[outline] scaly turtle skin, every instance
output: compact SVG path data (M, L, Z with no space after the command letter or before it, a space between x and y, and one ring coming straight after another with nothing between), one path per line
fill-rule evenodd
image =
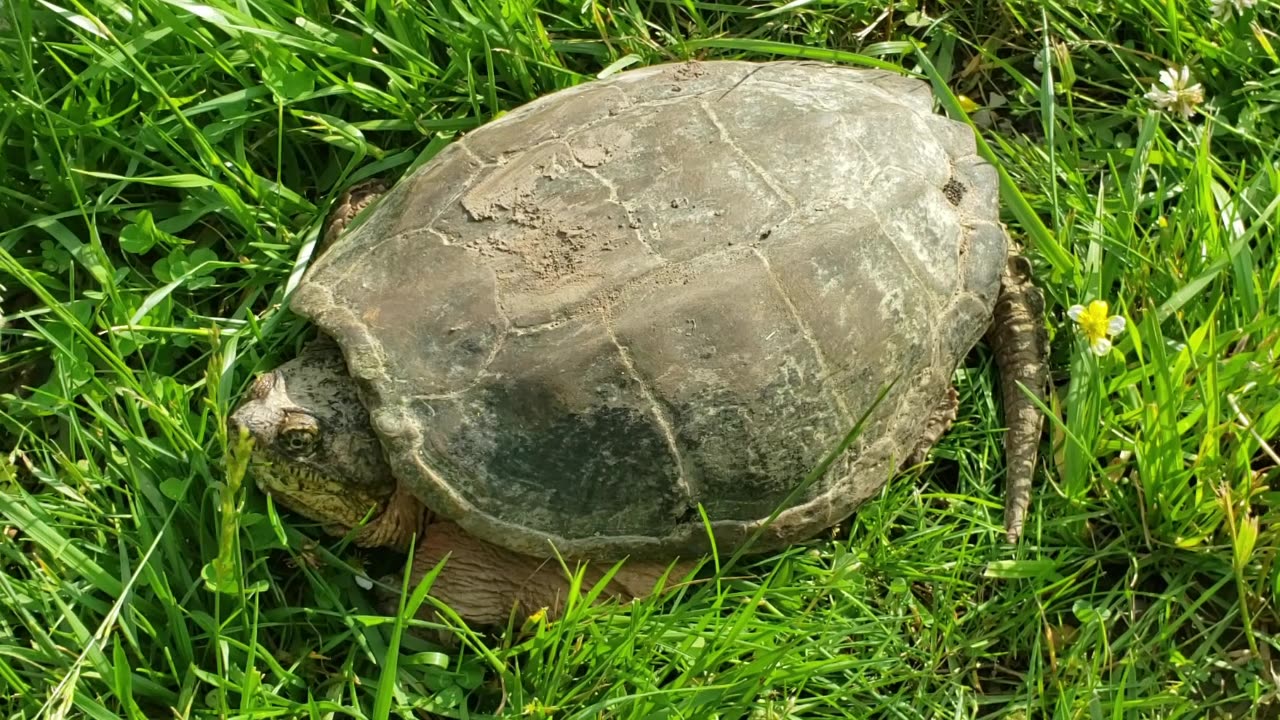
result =
M652 581L671 558L696 556L709 548L700 510L705 510L722 553L762 530L758 551L801 541L846 518L905 463L919 460L955 416L952 372L985 332L1001 369L1009 428L1006 529L1010 542L1021 534L1042 420L1017 383L1041 397L1047 384L1040 294L998 220L998 175L978 156L971 129L934 113L928 85L886 72L809 62L724 62L663 65L631 71L548 95L474 131L387 191L349 228L346 220L371 197L347 197L329 239L293 297L291 309L317 324L326 338L257 382L232 420L258 440L254 472L261 487L337 532L361 525L363 544L397 546L425 526L423 561L450 551L455 588L436 591L487 613L516 601L530 611L562 586L554 572L532 597L519 597L530 569L552 556L604 560L630 557L638 579L618 595ZM819 480L799 493L771 524L764 521L869 410L864 431Z

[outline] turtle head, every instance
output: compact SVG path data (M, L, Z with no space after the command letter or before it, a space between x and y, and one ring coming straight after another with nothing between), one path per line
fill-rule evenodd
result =
M348 374L340 351L333 343L322 340L307 347L298 357L257 378L228 421L233 438L246 428L254 441L249 471L259 488L290 509L320 523L331 533L343 534L369 520L356 542L363 544L379 544L368 532L389 509L398 484L385 458L353 379Z

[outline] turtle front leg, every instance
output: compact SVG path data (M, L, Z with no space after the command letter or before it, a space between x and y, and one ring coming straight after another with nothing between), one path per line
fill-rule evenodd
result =
M330 215L320 242L317 255L327 249L341 234L358 214L384 194L388 186L381 180L373 179L356 184L342 194Z
M994 309L993 321L987 333L999 370L1007 432L1005 437L1006 475L1005 527L1007 542L1014 543L1020 538L1031 495L1032 479L1043 427L1043 415L1019 385L1043 403L1047 394L1048 377L1047 358L1047 336L1042 319L1044 307L1043 292L1032 283L1032 269L1028 260L1019 254L1010 254L1002 277L1002 287Z
M432 583L429 594L449 607L471 626L505 625L514 608L517 619L522 620L541 610L549 620L563 615L570 590L569 578L556 558L540 559L516 553L478 539L451 521L435 520L427 525L413 559L411 582L416 583L444 559L444 565ZM624 602L652 595L670 564L650 561L626 561L598 597L600 601L613 599ZM592 562L587 565L582 586L584 593L598 583L612 566L613 562ZM670 582L678 582L694 565L689 562L677 562L669 577ZM574 560L565 560L570 571L576 569ZM431 618L435 614L428 609L421 617Z

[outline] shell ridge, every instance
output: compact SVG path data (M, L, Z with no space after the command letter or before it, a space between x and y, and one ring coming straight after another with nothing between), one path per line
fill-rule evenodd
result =
M853 143L868 164L872 162L872 155L855 133L851 133L846 118L841 114L835 114L835 119L841 130L842 137L846 138ZM889 233L884 233L894 250L904 262L918 285L922 288L928 287L917 271L915 261L908 257ZM877 226L883 231L885 223L875 204L865 202L861 204L864 209L875 218ZM874 173L868 180L873 180L879 177L884 170L892 168L902 170L894 166L876 167Z
M766 255L757 248L752 247L751 251L760 261L766 272L772 286L782 300L791 318L813 354L821 376L824 380L832 378L834 372L820 344L770 263ZM825 381L818 384L828 393L843 421L852 425L853 416L844 398Z
M741 161L753 170L761 179L789 208L790 213L777 224L782 224L788 221L795 213L797 208L796 200L782 187L780 183L766 171L747 153L736 142L729 131L716 114L706 102L699 102L698 106L702 109L719 133L721 140L733 150Z
M608 201L621 209L628 218L630 228L634 236L650 255L665 265L668 261L649 241L644 235L632 211L620 200L617 186L593 168L588 167L580 162L571 151L571 156L580 169L603 185L610 193Z
M673 425L673 420L661 405L648 382L636 366L627 346L618 338L611 317L611 308L607 306L601 310L601 321L611 341L616 349L622 366L637 384L641 394L649 404L652 414L662 433L677 468L677 480L690 507L701 497L689 472L689 467L683 456Z

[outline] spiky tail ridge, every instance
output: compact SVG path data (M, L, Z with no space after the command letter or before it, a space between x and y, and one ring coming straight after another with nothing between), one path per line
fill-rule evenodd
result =
M995 305L993 321L986 335L998 365L1007 433L1005 438L1006 472L1005 526L1007 542L1015 544L1020 537L1031 497L1032 483L1044 421L1043 415L1025 392L1031 392L1041 403L1045 400L1048 384L1047 335L1043 322L1044 298L1042 291L1032 283L1030 262L1019 254L1010 254L1002 278L1002 288Z

